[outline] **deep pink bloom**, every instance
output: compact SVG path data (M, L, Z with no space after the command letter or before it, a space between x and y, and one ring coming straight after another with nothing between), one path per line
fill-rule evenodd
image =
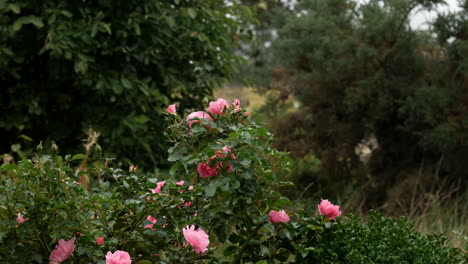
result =
M277 211L271 210L269 214L269 221L272 223L286 223L290 221L290 218L284 210Z
M218 175L218 171L217 168L210 167L209 165L209 161L205 162L202 162L198 164L198 166L197 170L201 178L206 178L210 176L214 176Z
M17 223L21 224L29 220L29 218L24 218L22 214L23 213L19 213L18 212L17 217L16 219Z
M165 185L166 181L160 181L162 182L158 182L156 188L154 189L150 189L153 194L156 193L161 193L161 191L162 193L161 188Z
M56 262L61 263L68 259L71 255L75 249L76 245L74 244L76 239L74 236L73 238L67 241L62 239L61 238L58 242L58 246L57 244L56 247L51 253L49 257L50 262Z
M245 112L244 115L246 117L247 117L251 114L249 112Z
M221 98L220 98L215 101L213 101L209 103L209 107L206 110L212 114L210 115L216 116L214 115L224 114L224 110L229 108L229 105L227 101Z
M168 106L166 110L167 110L168 113L172 115L176 115L177 114L176 111L176 105L174 104L172 104Z
M149 228L153 231L155 231L157 230L153 228L154 224L157 223L157 219L151 216L149 216L145 219L148 221L152 222L152 224L148 224L143 227L145 228Z
M185 238L188 242L194 249L196 253L200 253L204 252L208 250L209 241L209 237L204 230L200 229L195 230L195 226L191 225L183 229L183 234Z
M180 186L184 185L184 181L183 180L181 181L176 182L176 185Z
M190 128L192 128L193 123L202 122L199 120L194 120L195 118L204 119L211 121L213 121L209 114L202 111L197 111L199 112L194 112L188 115L187 118L188 123Z
M106 264L131 264L131 260L130 256L127 252L118 250L113 253L112 254L109 250L107 253L106 258Z
M327 200L322 199L321 203L318 206L318 208L320 215L324 215L328 218L330 219L334 219L336 217L341 215L342 213L340 210L340 206L336 205L334 205L330 202Z
M104 244L104 237L98 237L96 240L96 244L99 246Z
M240 101L239 99L235 99L233 103L234 111L235 112L241 111L242 109L240 106Z

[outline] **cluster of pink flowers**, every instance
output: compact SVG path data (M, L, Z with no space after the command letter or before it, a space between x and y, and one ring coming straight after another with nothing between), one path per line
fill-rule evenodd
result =
M214 159L223 159L228 156L232 159L236 159L236 157L234 153L232 153L232 149L226 146L220 150L216 151L216 154L209 158L206 162L202 162L198 164L197 170L200 177L205 178L212 176L216 176L218 175L218 171L226 165L222 162L215 162L213 166L214 167L210 166ZM232 171L233 167L231 164L227 164L227 171Z
M323 198L321 202L318 206L318 210L320 215L324 215L325 216L329 219L334 219L342 214L340 210L340 206L336 205L334 205L330 202L327 200L323 200ZM290 220L290 218L284 210L277 211L273 210L272 209L269 213L269 221L274 224L279 223L288 223Z

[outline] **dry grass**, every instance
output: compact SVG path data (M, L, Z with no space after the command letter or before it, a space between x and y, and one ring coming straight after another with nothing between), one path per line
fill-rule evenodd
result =
M260 108L266 101L266 97L257 93L255 88L242 86L241 85L229 84L222 88L218 89L214 91L214 98L222 98L227 100L231 102L235 99L239 99L241 103L241 107L245 109L250 112L252 112Z

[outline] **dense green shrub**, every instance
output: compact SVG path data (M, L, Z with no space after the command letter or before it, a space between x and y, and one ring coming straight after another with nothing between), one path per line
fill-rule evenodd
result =
M419 10L433 10L444 1L436 0L372 0L360 5L353 1L332 1L305 0L286 18L286 22L278 31L278 38L273 42L271 59L274 63L272 74L274 81L269 87L278 92L267 106L273 108L289 103L292 94L300 106L295 112L285 115L280 113L272 123L276 134L276 147L290 151L295 158L311 154L317 156L321 162L321 173L331 184L346 185L350 182L362 190L357 202L372 207L381 206L395 197L389 197L394 187L402 190L402 195L408 195L410 186L405 180L412 177L422 189L416 199L424 199L424 195L435 184L447 183L437 187L444 191L455 186L450 185L466 176L467 165L457 161L467 157L468 149L467 75L467 35L468 25L466 4L459 13L440 16L434 26L434 30L417 30L410 27L409 16ZM362 162L356 154L358 144L375 137L377 144L369 161ZM330 195L339 195L332 191L340 188L330 186ZM276 111L268 109L268 114Z
M32 139L36 145L41 140L54 139L65 153L76 151L90 125L101 134L100 143L107 146L106 151L113 153L120 159L125 158L139 163L153 166L165 162L167 146L162 134L166 125L162 117L164 106L171 102L179 102L183 108L189 109L200 105L204 97L210 95L213 88L223 82L239 64L240 58L232 54L235 47L234 36L245 38L245 24L253 21L249 7L234 2L228 5L223 0L167 1L88 0L18 1L0 0L0 86L2 90L0 101L2 115L0 119L1 153L10 152L10 145Z
M54 154L45 154L14 164L4 163L0 167L0 263L45 263L60 239L76 239L73 254L62 263L105 263L106 252L124 251L129 253L134 263L254 263L258 264L289 263L462 263L464 256L461 250L443 247L443 238L415 233L410 224L404 220L387 219L376 213L367 224L356 217L337 216L339 208L333 209L333 216L325 212L332 220L315 212L293 211L291 202L279 193L279 188L291 183L279 181L276 174L289 168L291 161L286 155L269 147L273 135L246 117L243 110L231 107L221 115L213 115L209 119L197 120L191 124L177 115L170 115L171 123L168 134L174 145L170 150L169 160L176 161L167 176L142 172L131 167L130 172L110 168L107 160L90 161L86 171L74 169L88 156L80 154L62 157ZM196 252L187 242L182 230L191 224L207 233L209 241L206 251ZM90 190L86 192L81 185L75 183L83 173L93 178ZM290 217L282 216L279 222L268 217L272 210L279 211L286 208ZM26 221L15 220L20 212ZM201 168L207 169L211 176L204 175Z

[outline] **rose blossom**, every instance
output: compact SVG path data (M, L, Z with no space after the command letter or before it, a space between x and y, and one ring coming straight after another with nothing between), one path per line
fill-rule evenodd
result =
M172 104L168 106L166 110L167 110L168 113L172 115L176 115L177 114L176 111L176 105L174 104Z
M50 262L53 263L61 263L68 259L70 257L74 250L76 246L74 243L75 243L76 237L73 237L73 238L67 241L63 239L58 240L58 245L56 245L56 247L51 253L49 257Z
M175 185L182 186L184 185L184 181L182 180L175 183L177 184Z
M243 109L240 107L240 101L239 99L235 99L232 105L233 105L234 109L234 112L238 112L239 111Z
M201 121L199 120L194 120L195 118L204 119L211 121L213 121L209 114L202 111L197 111L199 112L194 112L188 115L186 119L188 122L190 128L192 128L193 123L196 123Z
M218 175L218 171L217 168L210 167L209 164L210 159L209 161L205 162L202 162L198 164L197 170L201 178L206 178L210 176L216 176Z
M277 211L271 210L269 214L269 221L272 223L286 223L290 221L290 217L288 216L284 210Z
M18 212L17 217L16 219L17 223L21 224L29 220L29 218L24 218L22 214L23 213L19 213Z
M183 234L185 238L188 242L194 249L196 253L200 253L204 252L208 250L209 241L209 237L204 230L200 229L195 230L195 226L191 225L183 229Z
M327 200L322 199L321 203L318 206L318 208L320 215L324 215L328 218L330 219L334 219L336 217L341 215L343 213L339 210L340 208L340 206L334 205Z
M148 221L152 223L153 224L148 224L144 226L144 228L148 228L152 230L152 231L156 231L157 230L153 228L154 224L157 223L158 220L155 218L151 216L149 216L145 219Z
M112 253L109 251L107 252L106 259L106 264L131 264L131 260L130 256L127 252L118 250L114 252L116 253Z
M104 237L98 237L96 240L96 244L99 246L104 244Z
M150 189L153 194L156 193L161 193L161 188L165 185L166 181L160 181L162 182L158 182L156 188L154 189Z
M221 98L220 98L215 101L213 101L209 103L209 107L206 110L212 114L210 115L216 116L214 115L224 114L224 110L229 108L229 105L227 101Z

